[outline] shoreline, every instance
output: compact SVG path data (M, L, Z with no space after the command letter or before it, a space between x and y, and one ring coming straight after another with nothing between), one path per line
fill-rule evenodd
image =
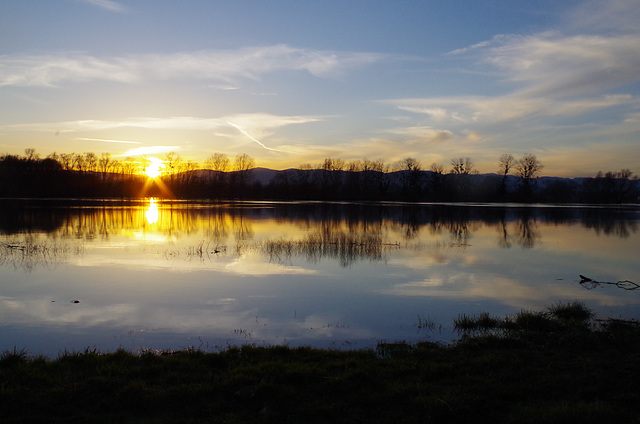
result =
M80 353L68 353L54 360L28 356L22 351L6 351L0 358L0 397L3 401L3 422L288 422L437 422L463 423L472 422L636 422L640 420L640 390L635 383L640 375L640 326L637 321L596 321L589 310L577 302L555 305L541 312L525 312L505 317L493 317L487 314L458 317L455 325L463 334L458 342L447 345L430 342L381 344L375 349L343 351L305 347L275 347L235 346L213 354L194 349L171 352L147 352L137 355L121 350L105 354L90 350Z

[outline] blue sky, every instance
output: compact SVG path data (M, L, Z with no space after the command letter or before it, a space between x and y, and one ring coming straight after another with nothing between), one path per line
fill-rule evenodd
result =
M498 155L534 153L545 164L544 175L589 177L597 172L627 168L640 174L640 4L637 0L516 2L507 0L411 1L298 1L22 0L0 3L0 153L21 154L31 146L43 156L52 153L110 152L115 158L141 154L162 157L171 150L185 159L203 162L213 153L250 154L259 166L281 169L320 162L325 158L384 160L388 165L407 157L417 158L425 169L435 162L448 168L452 158L470 157L480 172L495 172Z

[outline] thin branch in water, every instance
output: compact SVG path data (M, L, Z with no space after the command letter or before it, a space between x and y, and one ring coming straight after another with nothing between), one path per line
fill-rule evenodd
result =
M580 275L581 281L578 283L588 290L591 290L601 285L614 285L622 289L627 290L635 290L640 288L640 284L633 282L629 280L622 280L615 282L605 282L597 281L585 276Z

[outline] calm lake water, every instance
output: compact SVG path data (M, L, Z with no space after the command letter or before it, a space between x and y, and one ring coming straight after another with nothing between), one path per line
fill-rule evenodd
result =
M212 351L238 344L309 346L346 349L373 347L379 342L432 340L447 342L457 339L452 320L460 314L491 313L504 316L525 309L540 310L561 301L581 300L602 318L640 318L640 290L628 285L603 284L627 280L640 283L640 210L636 207L603 208L538 206L275 203L222 203L166 202L149 199L132 202L104 201L0 201L0 350L25 349L30 355L97 349L101 351L199 348ZM603 283L579 283L581 274ZM436 323L433 329L420 328L425 321Z

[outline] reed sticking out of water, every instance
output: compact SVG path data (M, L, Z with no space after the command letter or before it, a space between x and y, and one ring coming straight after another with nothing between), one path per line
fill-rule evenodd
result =
M283 261L293 256L304 256L308 261L316 262L324 258L338 259L342 266L348 266L358 260L364 260L379 261L384 259L385 246L382 238L379 234L355 233L350 233L339 231L328 233L319 233L311 234L301 240L269 240L264 243L264 250L269 256L271 260Z
M594 319L594 314L581 302L560 302L542 311L521 311L513 316L509 316L500 318L491 316L487 313L471 316L464 314L459 315L454 321L454 329L463 336L478 335L489 335L505 337L517 337L521 335L547 334L590 329L597 323Z

